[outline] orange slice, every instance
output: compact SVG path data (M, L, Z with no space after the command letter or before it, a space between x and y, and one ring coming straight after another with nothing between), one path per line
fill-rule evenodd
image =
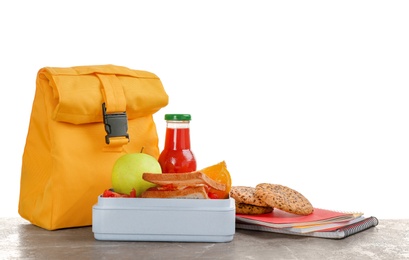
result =
M219 198L221 199L225 199L229 197L229 193L231 189L232 184L231 177L226 165L225 161L216 164L202 169L199 171L205 174L212 179L220 183L222 183L226 185L226 190L224 191L211 191L215 193L216 193Z

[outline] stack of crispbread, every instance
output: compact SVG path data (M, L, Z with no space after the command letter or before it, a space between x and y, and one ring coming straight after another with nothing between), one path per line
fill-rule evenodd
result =
M270 213L276 208L287 212L299 215L308 215L312 213L314 209L312 205L307 198L297 191L288 187L279 184L261 183L255 187L243 186L232 186L229 196L235 199L236 207L236 213L241 214L253 214L251 215Z

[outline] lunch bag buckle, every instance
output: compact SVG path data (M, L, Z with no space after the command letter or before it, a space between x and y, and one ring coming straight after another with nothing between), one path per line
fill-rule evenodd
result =
M106 110L105 103L102 104L103 120L104 124L107 135L105 136L105 140L106 144L110 144L110 138L113 137L123 137L127 138L129 143L129 134L127 133L128 129L128 123L126 111L125 112L107 113L106 114Z

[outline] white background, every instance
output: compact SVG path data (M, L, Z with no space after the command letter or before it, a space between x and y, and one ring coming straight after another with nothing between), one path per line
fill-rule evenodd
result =
M1 216L17 216L21 162L35 88L36 73L42 66L63 67L100 64L113 64L153 72L160 77L170 98L169 105L154 115L162 149L165 126L164 113L191 113L192 148L198 160L198 167L202 168L225 160L235 185L253 186L261 182L277 183L288 186L301 192L317 207L349 211L359 211L381 218L409 218L407 175L409 171L409 3L405 1L182 1L108 1L104 0L76 1L2 1L0 5L0 57L1 169Z

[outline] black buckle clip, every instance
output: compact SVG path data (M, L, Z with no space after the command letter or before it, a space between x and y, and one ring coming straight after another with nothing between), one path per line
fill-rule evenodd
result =
M102 105L103 119L103 121L105 126L105 130L107 134L105 138L106 145L110 143L109 137L118 137L122 136L127 138L129 143L129 136L127 132L128 130L128 123L127 116L126 112L116 113L111 113L107 114L106 111L106 107L104 102Z

